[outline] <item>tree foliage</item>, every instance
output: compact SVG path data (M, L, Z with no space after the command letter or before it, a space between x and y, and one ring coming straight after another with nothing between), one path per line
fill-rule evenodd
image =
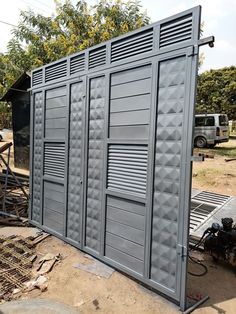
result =
M236 120L236 66L231 66L220 69L207 71L199 75L198 79L197 92L197 105L196 107L197 113L227 113L230 119Z
M55 0L56 8L56 15L48 17L29 11L21 11L21 19L17 28L14 29L13 36L8 45L8 49L6 54L0 54L0 96L14 81L23 71L28 71L68 55L138 28L143 26L149 23L149 18L143 10L138 1L110 0L100 0L96 6L89 6L85 0L80 0L74 5L68 0L63 4Z

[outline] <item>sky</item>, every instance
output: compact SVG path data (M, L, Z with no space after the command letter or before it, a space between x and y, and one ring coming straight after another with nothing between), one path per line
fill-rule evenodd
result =
M215 48L210 48L207 46L203 46L200 51L204 53L204 62L200 72L207 70L220 68L225 66L236 65L236 0L153 0L141 0L140 2L143 8L151 18L151 21L154 22L197 5L202 5L202 21L204 22L203 37L214 35L215 37ZM5 22L16 26L20 17L20 11L30 9L45 16L49 16L55 12L54 0L7 0L2 4L0 12L0 52L5 52L9 40L12 36L11 32L14 27L1 22ZM90 4L95 4L97 0L86 0ZM74 4L76 0L71 0Z

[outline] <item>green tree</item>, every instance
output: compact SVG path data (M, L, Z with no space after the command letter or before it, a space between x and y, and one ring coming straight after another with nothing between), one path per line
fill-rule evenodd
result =
M21 12L21 19L17 27L13 32L13 39L9 41L7 53L0 55L0 97L5 91L23 71L29 71L37 67L51 62L60 58L94 45L143 26L149 23L149 18L143 10L138 1L110 0L100 0L96 6L89 6L84 0L80 0L74 5L68 0L63 4L55 0L57 13L53 16L47 17L37 14L30 10Z
M236 120L236 66L231 66L220 69L207 71L200 74L198 78L197 91L197 102L196 109L197 113L224 113L228 114L229 118Z

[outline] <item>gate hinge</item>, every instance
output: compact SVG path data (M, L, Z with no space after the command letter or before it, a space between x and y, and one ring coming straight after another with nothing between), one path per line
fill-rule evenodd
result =
M177 247L177 253L182 259L183 261L188 255L188 251L187 247L186 247L182 245L178 244Z

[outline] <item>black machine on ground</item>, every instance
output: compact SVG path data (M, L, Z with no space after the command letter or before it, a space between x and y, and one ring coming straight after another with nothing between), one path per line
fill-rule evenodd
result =
M222 218L222 226L217 223L213 223L211 227L206 230L203 235L201 240L205 239L204 244L204 250L210 253L212 257L216 260L222 259L236 268L236 224L233 225L233 218Z

